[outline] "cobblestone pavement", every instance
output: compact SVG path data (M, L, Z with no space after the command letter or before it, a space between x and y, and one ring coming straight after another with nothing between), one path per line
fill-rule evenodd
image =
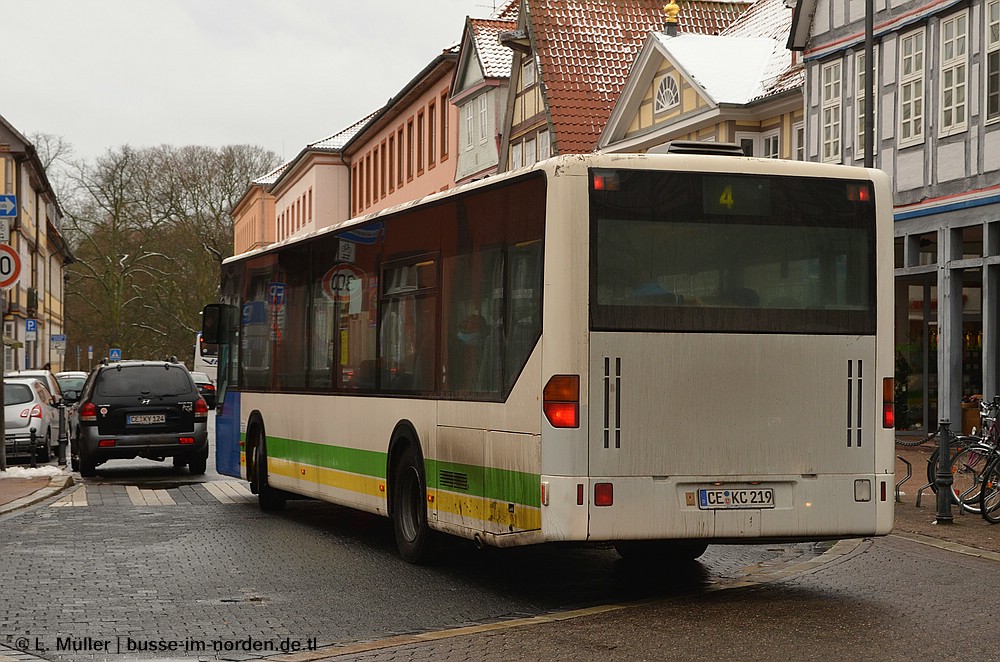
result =
M702 593L741 581L749 573L815 557L824 548L809 544L712 548L699 565L647 575L623 566L612 549L552 546L478 552L462 543L448 546L444 563L430 567L415 567L398 559L390 521L317 502L293 502L283 514L261 513L238 480L174 485L160 481L149 487L91 481L71 488L53 500L0 517L0 558L6 559L0 578L0 655L11 657L20 645L45 660L158 659L248 659L273 656L282 644L327 648L298 656L301 660L329 654L333 645L529 618L589 606ZM272 646L274 650L239 650L239 646ZM164 651L170 643L185 650Z
M815 546L711 547L701 562L676 572L637 574L607 549L554 547L476 552L461 546L449 550L447 561L438 567L416 568L397 560L389 521L322 504L299 502L279 516L259 512L244 482L225 480L201 483L161 480L135 485L90 481L28 510L1 518L0 556L13 562L0 571L0 662L38 660L167 659L369 660L650 659L814 659L875 657L891 660L983 654L977 638L940 638L930 623L940 612L983 601L980 592L1000 581L1000 528L956 511L952 526L935 525L935 495L926 489L917 508L917 490L926 483L927 447L898 447L897 479L904 478L908 461L914 476L901 486L893 537ZM316 649L281 655L280 645ZM105 642L120 655L93 649ZM148 650L174 642L177 651Z

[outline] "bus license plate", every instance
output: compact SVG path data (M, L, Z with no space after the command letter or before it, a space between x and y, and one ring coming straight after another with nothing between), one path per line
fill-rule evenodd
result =
M128 424L133 425L143 425L160 424L165 423L165 414L149 414L145 415L128 415Z
M775 508L773 488L748 488L730 489L714 488L712 489L698 489L699 509L707 510L712 509L746 509Z

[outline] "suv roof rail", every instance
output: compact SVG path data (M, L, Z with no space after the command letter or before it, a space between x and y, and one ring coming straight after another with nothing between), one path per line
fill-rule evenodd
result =
M737 143L723 142L711 142L684 140L675 140L667 143L666 152L674 154L698 154L732 156L746 156L741 146Z

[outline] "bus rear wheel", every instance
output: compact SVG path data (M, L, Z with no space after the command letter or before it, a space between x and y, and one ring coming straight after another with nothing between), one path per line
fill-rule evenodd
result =
M702 555L706 550L708 546L707 542L695 540L634 540L630 541L619 541L614 544L616 550L624 559L639 562L662 562L677 563L693 561Z
M249 466L250 472L251 488L255 485L258 498L259 509L266 512L282 510L287 503L284 494L279 490L272 488L268 485L268 475L265 436L261 427L254 428L253 442L251 446L252 462Z
M395 467L393 493L393 513L392 517L398 550L403 559L413 564L426 564L432 561L434 543L432 533L427 523L426 488L423 463L414 446L410 445L404 450Z

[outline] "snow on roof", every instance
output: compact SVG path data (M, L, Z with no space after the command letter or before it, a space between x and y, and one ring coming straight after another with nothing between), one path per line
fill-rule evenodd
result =
M470 19L472 33L481 68L486 78L509 78L513 59L513 51L500 43L499 33L516 29L516 21L505 21L481 19Z
M764 85L771 82L776 74L774 61L790 62L790 56L783 43L777 39L690 34L682 34L671 38L661 33L655 33L656 37L662 46L685 72L696 81L716 103L745 104L758 97L764 92Z
M340 150L344 145L360 131L361 131L371 118L375 116L381 109L377 109L365 117L346 128L324 139L308 144L307 149L327 150L334 151Z

